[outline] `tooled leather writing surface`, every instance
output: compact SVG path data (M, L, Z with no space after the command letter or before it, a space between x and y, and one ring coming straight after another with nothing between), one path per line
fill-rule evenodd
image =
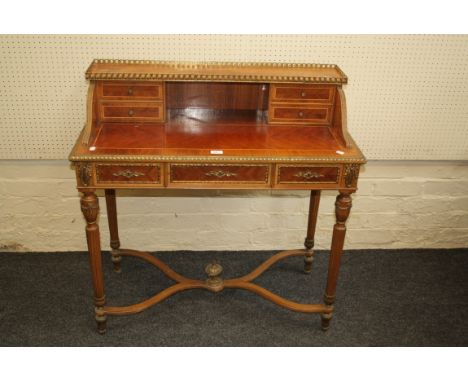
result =
M258 151L265 155L287 155L295 151L320 153L325 151L331 152L344 148L338 144L326 126L298 126L278 125L274 126L263 123L230 123L208 122L181 117L168 123L159 124L143 123L138 124L126 123L104 123L100 126L98 135L92 145L96 148L96 153L103 152L110 149L130 153L140 150L167 150L175 153L178 149L185 150L193 148L208 151L215 149L231 150L233 154L241 154L242 150Z

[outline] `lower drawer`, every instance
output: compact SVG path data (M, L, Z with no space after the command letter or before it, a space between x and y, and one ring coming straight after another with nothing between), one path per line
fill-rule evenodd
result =
M341 166L327 166L305 165L280 165L277 166L277 171L275 184L311 184L322 183L339 184Z
M201 164L169 164L169 184L186 183L193 183L242 184L246 183L268 185L270 182L270 165L236 165L225 164L221 165Z
M269 112L269 122L272 123L307 124L326 124L330 123L331 117L331 106L323 105L286 104L278 105L280 104L271 104Z
M161 164L96 164L96 184L151 184L153 185L162 184L161 169Z
M103 121L123 121L160 122L164 121L164 107L162 102L119 102L101 102L99 110L100 119Z

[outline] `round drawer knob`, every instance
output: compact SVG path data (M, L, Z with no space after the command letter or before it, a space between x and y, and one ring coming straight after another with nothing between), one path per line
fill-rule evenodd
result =
M301 110L299 113L298 111L298 116L301 118L305 117L304 116L304 114Z
M305 97L306 96L306 92L304 91L301 92L301 97Z
M128 113L129 116L133 116L134 115L134 111L133 110L129 110Z
M132 88L128 88L128 95L133 95L133 89Z

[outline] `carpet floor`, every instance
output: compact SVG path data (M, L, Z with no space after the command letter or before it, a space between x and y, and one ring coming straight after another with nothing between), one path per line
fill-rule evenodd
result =
M225 290L217 295L201 289L182 292L137 315L108 317L108 334L97 335L93 316L92 293L87 255L83 252L51 253L0 253L0 346L468 346L468 249L433 249L427 250L349 250L344 254L340 273L335 314L328 332L321 332L319 315L292 312L279 307L249 292L240 290ZM311 275L302 274L302 258L291 258L277 264L255 281L261 285L286 298L305 303L321 303L325 283L328 251L317 251ZM107 302L112 306L133 304L151 296L172 283L158 270L140 259L125 257L122 262L123 273L113 273L108 252L103 254ZM249 272L275 252L267 251L213 252L180 252L156 252L155 254L184 276L204 279L204 265L217 258L224 267L224 278L236 277Z

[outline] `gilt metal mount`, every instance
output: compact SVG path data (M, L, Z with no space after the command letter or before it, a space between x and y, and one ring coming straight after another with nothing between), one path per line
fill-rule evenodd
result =
M214 292L221 291L224 287L223 280L220 276L223 270L222 266L216 260L208 264L205 268L205 272L208 276L206 282L208 289Z
M232 177L237 175L236 173L221 171L223 170L213 170L206 173L204 174L207 176L214 176L218 178L228 177Z
M347 164L345 167L345 183L346 187L352 187L355 183L357 180L359 173L360 166L357 164Z
M124 177L128 179L135 177L143 176L145 174L143 173L126 169L112 174L113 176L120 177Z
M323 177L325 175L316 172L310 171L300 171L294 175L295 177L302 178L307 180L317 178Z

